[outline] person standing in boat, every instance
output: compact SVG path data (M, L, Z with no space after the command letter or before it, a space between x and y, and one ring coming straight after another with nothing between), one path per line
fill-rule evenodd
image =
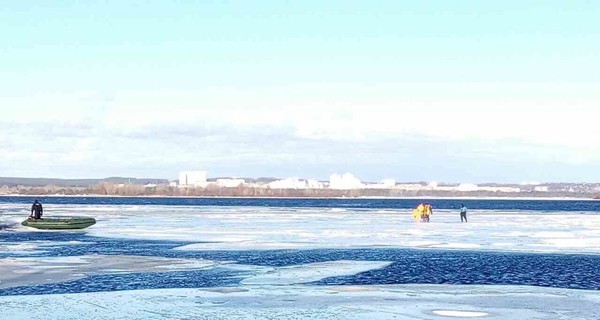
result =
M33 204L31 209L31 213L30 218L38 219L42 219L41 218L43 214L43 207L41 203L37 200L35 200Z

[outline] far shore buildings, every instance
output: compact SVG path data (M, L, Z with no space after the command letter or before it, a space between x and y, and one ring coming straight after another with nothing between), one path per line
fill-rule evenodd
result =
M308 189L321 189L325 188L325 184L322 182L315 179L308 179L307 181L306 179Z
M383 179L380 183L372 184L368 184L364 185L364 189L394 189L396 185L396 183L394 179Z
M220 178L216 180L216 184L220 187L225 188L235 188L243 185L246 183L244 179L232 178Z
M405 183L397 184L393 189L408 191L431 191L454 192L492 192L515 193L522 192L521 188L511 186L489 185L480 185L469 183L452 184L446 185L435 182L430 182L429 184L411 183Z
M338 174L334 173L329 178L329 182L325 182L314 179L304 179L297 177L291 177L279 180L258 182L249 182L244 179L236 178L219 178L208 180L206 171L184 171L179 174L179 184L172 182L170 186L178 186L184 188L216 186L220 188L227 188L248 187L278 189L322 189L345 190L374 189L410 191L469 192L515 193L524 192L547 192L554 191L555 187L551 187L537 183L532 185L514 184L515 185L487 184L460 183L450 184L445 184L436 182L422 183L397 183L395 179L384 179L377 183L364 183L358 178L351 173ZM574 192L571 186L567 191Z
M360 180L350 173L345 173L342 175L335 173L330 176L329 189L343 190L362 189L364 186Z
M324 189L324 184L317 180L311 179L305 180L307 179L301 179L297 177L291 177L286 179L278 180L268 183L268 187L272 189Z
M179 187L203 187L207 185L207 171L185 171L179 173Z
M268 182L268 187L272 189L305 189L306 187L306 182L296 177L290 177L290 178L279 180L273 181L269 183Z

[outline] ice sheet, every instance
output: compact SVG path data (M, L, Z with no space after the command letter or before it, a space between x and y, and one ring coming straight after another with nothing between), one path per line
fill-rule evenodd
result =
M88 255L86 256L54 257L8 258L0 259L0 289L11 287L34 285L60 282L79 279L89 275L114 273L121 272L125 273L148 272L162 272L178 270L196 270L214 267L222 264L222 262L194 259L173 259L158 257L126 256L120 255Z
M446 310L434 310L433 313L437 315L449 317L468 318L473 318L489 316L491 314L485 313L487 312L468 311Z
M268 208L183 208L176 210L167 207L164 211L155 208L140 213L139 217L121 213L117 220L106 214L106 219L90 230L90 234L95 236L193 241L198 243L182 247L181 250L254 250L375 247L396 247L518 251L529 252L579 252L600 253L600 215L589 214L524 212L518 213L472 211L469 217L469 223L461 223L457 213L437 209L431 223L414 223L409 213L400 210L395 212L375 210L338 210L311 208L312 210Z
M388 266L391 262L373 261L348 261L342 260L281 267L268 267L249 265L235 264L231 262L221 262L199 259L175 259L155 257L112 255L89 255L85 256L55 257L10 258L0 259L0 267L3 271L0 275L0 289L19 286L52 283L78 279L89 275L119 273L159 272L208 269L216 267L240 271L244 271L241 283L245 285L282 285L311 283L327 278L338 276L348 276Z
M461 223L458 213L445 210L436 210L431 223L415 223L407 210L304 208L219 207L126 206L108 205L98 206L48 205L47 213L58 216L79 215L96 217L98 223L86 230L88 235L102 237L188 241L196 243L184 247L180 250L254 250L332 248L391 247L522 251L529 252L600 253L600 214L552 212L509 212L472 210L469 214L469 223ZM17 230L30 232L31 228L16 226Z
M116 318L139 319L263 319L458 319L470 317L474 319L599 319L600 292L546 288L499 286L353 286L331 287L305 285L316 280L339 275L349 275L384 267L388 262L356 261L335 261L276 268L227 264L218 267L244 270L240 287L133 291L22 297L0 297L0 319L47 319L50 313L60 319L111 319ZM302 208L174 207L148 206L93 206L85 207L65 205L61 206L46 206L47 212L57 216L83 215L95 217L99 222L85 231L92 236L156 240L163 239L195 242L178 250L241 250L380 247L436 248L453 249L600 253L600 215L574 213L504 212L470 211L468 224L461 224L456 212L436 210L431 223L413 223L409 212L389 210L370 210ZM90 261L88 256L65 258L11 258L0 262L3 274L31 281L36 278L41 283L71 280L64 275L69 274L79 277L96 272L159 272L182 269L213 268L216 264L197 265L195 260L151 258L120 263L112 261ZM46 246L66 244L58 242L9 243L0 238L0 252L39 252ZM1 217L18 223L27 213L12 211ZM17 224L13 229L20 232L35 231ZM45 308L31 308L41 304Z
M305 286L264 286L199 289L181 289L130 291L20 297L16 296L0 297L1 319L23 320L46 319L51 315L56 319L255 319L456 319L464 319L468 317L475 319L540 319L549 320L558 319L581 320L598 319L600 312L597 307L600 297L599 292L560 289L505 286L393 285L389 286L325 287Z
M312 282L331 277L337 276L352 275L371 270L384 268L388 266L391 262L369 261L332 261L330 262L324 262L277 268L272 268L272 270L261 270L257 274L243 280L241 284L250 285L259 285L263 284L280 285L300 284Z
M0 239L0 253L4 253L8 252L12 255L18 254L21 255L30 255L43 253L48 248L67 245L69 246L90 244L90 242L70 241L40 241L18 242L2 241L4 240Z

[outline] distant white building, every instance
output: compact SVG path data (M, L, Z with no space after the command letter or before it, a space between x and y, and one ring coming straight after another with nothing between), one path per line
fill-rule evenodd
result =
M385 186L387 188L394 188L396 186L396 182L395 179L383 179L381 182L381 184Z
M234 188L242 185L246 183L244 179L230 178L225 178L223 179L218 179L217 178L216 183L219 187L228 188Z
M517 187L507 187L509 186L504 187L500 186L479 186L478 191L498 192L513 193L517 193L521 191L521 189Z
M536 186L541 184L540 182L536 181L524 181L519 184L523 185L527 185Z
M420 184L412 183L399 183L401 184L397 184L394 188L399 190L412 191L417 191L426 189L426 187Z
M469 183L461 183L457 188L458 191L464 192L477 191L479 190L478 185Z
M396 183L394 179L383 179L380 183L374 184L368 184L363 187L366 189L391 189L395 187L396 185Z
M539 192L549 192L549 190L548 186L535 186L534 189L534 191Z
M324 187L324 183L317 180L311 179L310 179L306 181L306 187L309 189L323 189Z
M201 187L207 185L207 171L186 171L179 173L179 186L186 187L186 186Z
M286 179L274 181L269 183L268 186L272 189L306 189L307 187L307 182L296 177L292 177Z
M384 185L379 183L375 183L377 184L364 184L362 187L362 188L367 189L387 189L389 188Z
M342 190L360 189L364 187L360 180L350 173L346 173L342 175L336 174L332 174L330 177L330 181L329 188L333 189Z

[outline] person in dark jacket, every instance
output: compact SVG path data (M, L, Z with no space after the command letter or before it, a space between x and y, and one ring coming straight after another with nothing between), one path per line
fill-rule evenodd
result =
M41 219L41 218L43 214L43 207L41 203L37 200L35 200L33 204L31 209L31 213L30 217L32 217L37 220L37 219Z
M463 204L461 204L460 214L461 222L463 222L463 218L465 223L467 222L467 207Z

